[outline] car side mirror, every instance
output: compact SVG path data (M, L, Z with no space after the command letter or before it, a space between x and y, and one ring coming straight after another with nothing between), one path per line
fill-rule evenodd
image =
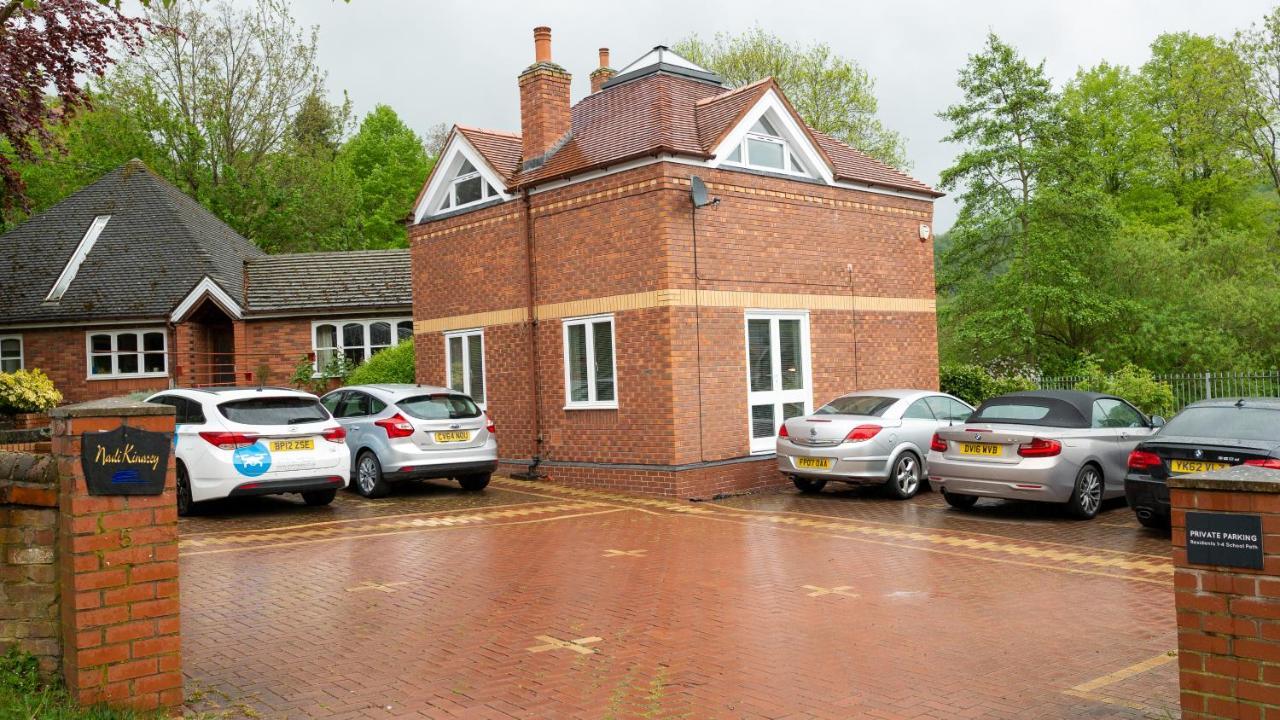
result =
M1161 428L1166 425L1166 420L1161 416L1153 416L1151 419L1151 428Z

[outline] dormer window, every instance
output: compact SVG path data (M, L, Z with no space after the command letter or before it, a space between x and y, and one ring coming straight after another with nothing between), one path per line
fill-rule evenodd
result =
M448 187L440 209L440 213L477 204L498 196L498 194L490 184L482 178L479 172L469 160L463 159L457 174Z
M797 155L792 150L789 143L775 128L774 124L765 116L761 116L750 128L739 145L730 153L724 162L768 171L807 175L808 171Z

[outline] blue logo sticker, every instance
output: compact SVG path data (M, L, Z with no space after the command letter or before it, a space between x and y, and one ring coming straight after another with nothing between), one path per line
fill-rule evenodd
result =
M173 447L176 451L178 444L179 438L178 431L181 425L175 425L175 427L172 439Z
M112 484L134 484L144 482L137 470L129 469L125 469L114 472L111 478Z
M271 465L271 456L266 446L260 442L256 442L252 445L236 449L233 454L233 464L237 471L248 477L257 477L267 472Z

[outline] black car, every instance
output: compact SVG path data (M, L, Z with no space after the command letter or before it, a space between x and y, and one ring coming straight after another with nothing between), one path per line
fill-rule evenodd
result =
M1170 475L1200 472L1244 464L1280 469L1280 398L1239 398L1206 400L1189 405L1156 434L1138 445L1129 457L1125 488L1127 500L1142 525L1154 528L1167 528L1170 521L1169 493L1166 482Z

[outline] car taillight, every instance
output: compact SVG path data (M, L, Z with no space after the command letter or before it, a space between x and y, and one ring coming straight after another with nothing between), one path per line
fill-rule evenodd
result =
M948 448L948 442L941 438L939 434L935 433L932 438L930 446L931 450L941 452L946 452Z
M400 414L397 413L387 418L376 420L374 424L384 429L389 439L408 437L412 435L414 431L413 425L409 422Z
M846 436L845 441L850 442L861 442L869 440L873 438L882 430L882 426L871 424L857 426Z
M341 426L337 426L325 430L321 433L322 437L327 441L335 443L344 443L347 434L345 429Z
M1133 450L1129 456L1127 465L1129 470L1134 470L1143 471L1162 466L1162 461L1160 457L1154 453L1141 450Z
M789 437L789 434L785 422L780 428L778 435L779 438L785 438Z
M490 434L496 434L496 425L492 419L489 419L486 427L486 431Z
M210 431L199 432L201 438L222 450L233 450L252 445L257 441L258 436L251 434L232 432Z
M1049 457L1059 455L1062 449L1061 443L1055 440L1039 438L1034 438L1030 443L1024 443L1020 445L1017 452L1019 456L1028 458L1045 457Z
M1270 458L1265 459L1253 459L1247 460L1243 463L1248 466L1259 467L1270 469L1280 469L1280 459Z

